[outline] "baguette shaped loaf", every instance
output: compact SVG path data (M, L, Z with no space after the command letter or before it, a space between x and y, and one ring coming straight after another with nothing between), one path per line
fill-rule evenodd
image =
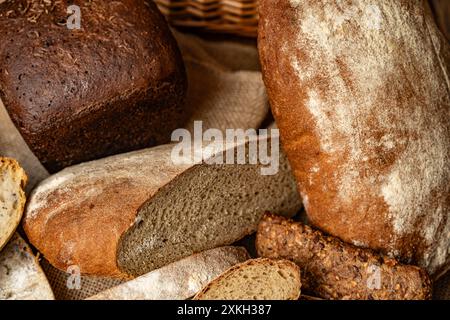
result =
M305 292L327 299L336 299L393 300L430 299L432 291L430 278L425 270L415 266L403 265L392 259L382 257L369 249L359 248L343 242L336 238L328 236L301 223L267 213L262 219L258 228L256 242L257 251L260 256L266 257L292 260L300 266L302 273L302 286Z
M207 284L227 269L250 258L246 250L241 247L220 247L196 254L175 262L120 285L107 290L87 299L90 300L185 300L191 298L197 293Z
M0 157L0 251L14 233L22 218L26 200L24 189L27 182L27 177L24 171L20 166L17 161L13 159Z
M302 207L287 160L281 153L279 172L274 175L262 176L260 170L262 165L242 165L174 164L170 156L175 145L165 145L153 148L115 156L68 168L42 182L31 194L24 218L24 228L32 244L38 248L52 265L64 271L71 265L79 266L81 274L125 278L138 276L201 251L230 244L255 231L260 218L269 207L275 212L289 216L293 215Z
M450 46L436 26L427 1L419 0L380 1L358 0L343 1L327 0L261 0L260 8L259 48L265 82L274 115L280 130L282 142L297 180L306 210L312 224L329 233L355 245L379 250L406 263L419 264L436 278L448 269L450 260L450 83L449 78Z
M17 233L13 235L10 241L0 253L0 300L54 300L54 296L46 277L40 266L37 258L35 257L27 243Z
M180 52L165 20L153 1L131 0L62 1L52 0L0 1L0 31L2 43L0 47L0 96L13 122L32 151L49 171L55 172L70 165L111 155L149 147L169 142L172 131L183 125L186 115L183 106L187 85L184 67Z

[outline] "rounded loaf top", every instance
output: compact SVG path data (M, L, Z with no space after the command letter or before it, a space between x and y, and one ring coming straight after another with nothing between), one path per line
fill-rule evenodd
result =
M426 1L334 1L262 0L260 4L261 20L259 34L259 46L265 80L274 113L288 157L294 170L307 212L313 224L330 233L356 245L373 248L427 268L431 274L437 275L448 268L450 253L450 184L450 164L449 157L450 126L449 45L437 28Z
M101 0L72 2L64 1L18 1L8 0L0 3L0 30L3 44L0 48L0 95L13 121L34 153L50 171L56 171L69 165L110 155L168 142L171 131L182 125L185 114L182 107L186 91L186 77L183 62L177 45L164 19L152 1L131 0L109 1Z

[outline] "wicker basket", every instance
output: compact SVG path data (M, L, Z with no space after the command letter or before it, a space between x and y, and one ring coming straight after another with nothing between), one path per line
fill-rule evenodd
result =
M256 37L258 20L257 5L257 0L154 0L161 11L170 23L175 26L186 27L201 29L218 33L227 33L250 37Z

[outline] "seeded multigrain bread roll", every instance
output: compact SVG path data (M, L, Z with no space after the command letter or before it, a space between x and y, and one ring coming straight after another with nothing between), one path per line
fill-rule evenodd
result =
M203 288L194 298L196 300L297 300L300 295L301 284L300 273L300 269L293 263L287 260L275 260L262 258L247 261L232 267L226 271Z
M186 90L186 76L180 52L164 18L156 7L153 1L131 0L62 1L57 0L0 1L0 96L12 120L31 149L49 171L54 172L69 165L106 156L169 142L172 131L183 124L185 115L182 106ZM66 23L69 5L78 5L80 9L80 29L69 29Z
M345 243L336 238L324 235L323 233L301 223L267 213L261 221L257 231L256 244L258 254L264 257L290 259L300 266L302 273L302 288L307 293L327 299L384 299L393 300L430 299L432 291L430 279L426 271L418 267L400 264L396 260L382 257L369 249L358 248L350 244Z
M164 145L153 148L115 156L67 168L43 181L31 194L24 219L24 229L31 243L38 248L52 265L64 271L71 265L79 266L83 274L124 278L139 276L200 251L231 244L256 230L259 220L267 209L288 216L293 215L302 207L286 157L281 153L278 173L274 175L261 175L262 164L173 164L172 159L173 145ZM259 138L260 142L268 138ZM231 148L233 153L238 149Z
M0 300L53 300L54 296L46 277L40 266L37 258L35 257L27 243L16 233L0 253Z
M17 161L13 159L0 157L0 251L13 234L21 219L24 209L26 199L24 189L27 181L27 177L24 171L17 162Z
M274 116L280 131L282 142L296 177L306 211L312 224L329 233L357 246L369 247L398 258L405 263L420 264L435 278L450 267L450 83L450 46L437 27L427 0L351 0L347 1L325 0L260 0L260 13L259 48L264 77Z

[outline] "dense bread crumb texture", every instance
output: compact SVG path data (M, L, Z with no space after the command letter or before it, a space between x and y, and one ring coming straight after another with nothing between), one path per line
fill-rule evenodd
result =
M0 157L0 251L13 234L16 228L19 224L24 210L26 198L25 195L24 190L27 180L27 176L16 160L8 158Z
M329 233L360 246L374 248L409 263L419 264L436 277L449 266L450 250L450 162L449 156L450 126L449 45L435 25L427 1L419 0L398 1L384 0L374 2L367 0L337 1L261 0L260 7L259 47L265 82L286 152L294 171L306 210L312 223Z
M262 258L247 261L232 267L210 283L197 294L194 298L196 300L297 300L300 296L301 283L300 274L300 269L293 263L287 260L275 260Z
M32 244L38 248L52 265L64 271L71 265L77 265L83 274L89 275L123 277L138 276L195 253L220 246L229 245L255 231L260 217L267 209L286 216L292 216L302 207L291 172L285 156L281 153L279 173L272 176L261 176L261 165L222 165L192 164L176 165L172 163L171 156L173 145L165 145L149 149L111 157L68 168L42 182L31 194L24 218L24 229Z
M40 267L37 259L33 254L27 243L16 233L7 245L0 253L0 300L54 300L53 293L44 273Z
M141 276L118 286L107 290L89 298L89 300L185 300L192 297L211 281L227 269L239 263L241 263L249 259L249 255L245 249L241 247L221 247L202 252L188 257Z
M330 299L397 300L414 300L431 299L432 289L430 278L425 270L415 266L405 265L399 263L393 259L383 257L369 249L359 248L350 244L345 243L334 237L328 236L304 224L271 214L266 214L261 221L257 233L256 245L259 256L288 259L298 264L301 269L303 291L314 296Z
M186 77L183 62L176 43L164 19L152 1L125 0L113 1L101 0L85 1L31 0L9 0L0 2L0 31L4 45L0 46L0 95L13 121L30 147L46 168L53 172L72 164L168 142L172 131L182 125L185 115L182 107L186 90ZM73 4L79 5L81 12L81 29L69 30L66 24L69 15L66 10Z
M248 165L226 165L198 166L186 172L180 177L164 187L152 198L150 202L141 208L136 219L137 223L125 233L121 240L118 252L118 263L120 268L133 275L138 275L152 270L196 252L222 245L229 245L255 231L260 218L266 209L288 216L294 215L301 205L295 190L295 183L290 175L287 161L282 159L280 173L275 176L260 176L260 166Z

